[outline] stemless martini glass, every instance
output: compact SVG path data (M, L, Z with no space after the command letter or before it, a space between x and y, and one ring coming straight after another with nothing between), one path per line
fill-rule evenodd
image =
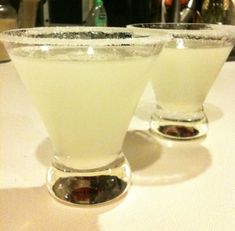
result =
M208 120L203 108L203 104L208 93L211 87L228 56L234 44L234 39L233 26L228 26L204 24L161 23L151 23L149 24L140 24L130 25L129 27L141 28L142 30L161 31L167 31L172 37L165 47L151 72L149 72L157 103L156 109L151 118L150 127L151 131L164 137L181 140L194 139L206 135L208 130Z
M53 161L48 171L47 178L47 185L51 194L60 201L70 204L90 205L104 203L125 195L130 184L131 172L127 161L122 151L122 144L131 118L148 79L145 73L161 50L165 40L165 35L151 35L124 28L60 27L52 27L48 28L36 28L7 31L1 34L1 39L4 43L21 78L36 105L48 131L54 147Z

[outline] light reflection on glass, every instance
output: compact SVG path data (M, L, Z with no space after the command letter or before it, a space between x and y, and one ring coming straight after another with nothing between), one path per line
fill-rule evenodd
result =
M177 45L177 49L184 49L185 48L184 41L182 38L180 38L176 40Z
M89 46L87 50L87 54L90 55L94 55L94 51L93 47Z
M40 46L41 51L46 52L50 51L49 50L49 46L47 45L44 45Z

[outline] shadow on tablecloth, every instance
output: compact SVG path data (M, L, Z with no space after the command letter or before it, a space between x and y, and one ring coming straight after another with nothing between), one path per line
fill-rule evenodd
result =
M200 139L192 141L181 142L179 141L173 141L159 138L152 135L147 131L132 131L127 134L124 144L123 149L132 169L133 175L133 184L140 185L166 185L178 183L194 178L204 173L209 167L212 161L209 150L201 144L202 140Z

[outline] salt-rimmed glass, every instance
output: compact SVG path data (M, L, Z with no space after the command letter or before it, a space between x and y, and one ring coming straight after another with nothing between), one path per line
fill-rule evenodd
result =
M151 118L150 129L154 134L158 134L164 137L169 138L183 140L198 138L207 134L208 128L208 120L203 108L203 104L210 89L219 73L231 50L234 44L234 35L235 27L231 26L204 24L185 23L148 23L144 24L136 24L127 26L130 28L133 27L143 30L151 30L153 33L161 31L167 32L173 37L166 45L155 65L153 70L148 73L152 84L156 99L156 108Z
M155 35L124 28L58 27L36 28L15 30L3 32L0 37L6 47L15 66L22 80L36 105L48 131L54 148L53 161L48 171L47 178L47 185L51 194L60 201L70 204L88 205L104 203L125 195L130 184L131 172L128 162L122 152L122 145L127 129L135 108L144 88L148 78L145 74L148 68L157 57L163 46L164 42L168 37L163 32Z

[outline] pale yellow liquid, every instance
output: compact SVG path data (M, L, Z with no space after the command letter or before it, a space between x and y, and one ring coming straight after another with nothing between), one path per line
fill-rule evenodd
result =
M139 57L126 59L123 57L115 58L115 60L107 59L103 57L99 60L87 60L61 61L38 58L23 57L12 55L12 59L25 85L33 97L54 144L57 159L70 167L78 167L82 169L99 167L107 164L114 160L121 149L125 134L133 113L147 81L146 70L149 66L150 62L148 58Z
M160 55L154 66L154 70L150 73L153 86L156 97L157 103L159 105L166 111L178 113L183 112L183 113L192 112L200 109L210 89L226 59L232 47L227 47L213 48L209 47L201 48L187 48L179 49L166 47Z

